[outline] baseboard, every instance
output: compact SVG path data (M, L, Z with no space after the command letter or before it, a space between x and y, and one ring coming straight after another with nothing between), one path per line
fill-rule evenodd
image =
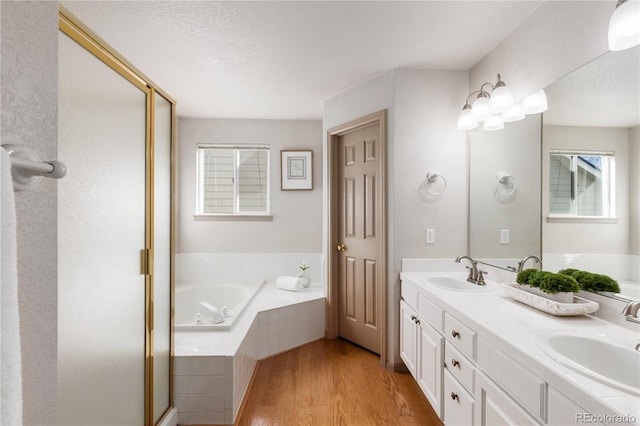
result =
M389 361L387 363L387 369L398 373L405 373L409 372L409 371L406 366L403 362L393 363Z

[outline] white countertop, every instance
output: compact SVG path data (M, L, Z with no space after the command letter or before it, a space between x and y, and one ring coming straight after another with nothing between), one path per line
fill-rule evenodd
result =
M640 422L640 397L616 389L583 375L560 364L547 355L538 344L541 335L553 331L602 333L613 338L628 341L632 348L638 343L640 336L633 331L590 316L558 317L542 312L513 300L506 295L501 284L488 281L488 290L483 292L470 292L456 291L433 286L427 282L428 277L441 276L450 276L465 279L466 274L444 272L401 272L401 281L409 281L416 285L424 295L448 312L476 331L478 336L510 356L540 378L594 415L602 414L613 415L630 415L635 417L636 423Z

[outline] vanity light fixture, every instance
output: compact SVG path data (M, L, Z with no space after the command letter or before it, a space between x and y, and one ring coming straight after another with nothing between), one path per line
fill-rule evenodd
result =
M526 114L533 114L541 112L547 109L546 95L542 89L527 98L520 104L515 103L513 94L498 74L495 85L487 82L482 84L480 89L469 94L461 112L458 117L457 130L473 130L483 123L482 130L493 131L503 129L505 122L512 122L524 119ZM475 94L475 99L471 105L470 100Z
M535 114L543 112L547 110L547 100L546 95L543 89L541 89L523 99L521 104L522 112L527 115L531 114Z
M522 112L522 108L520 104L514 104L512 107L506 110L501 114L503 122L513 122L521 120L525 118L525 114Z
M615 11L610 19L608 31L608 43L610 51L618 51L633 47L640 44L640 0L618 0Z
M482 129L486 131L493 131L500 130L504 128L504 122L500 114L496 114L492 115L484 121Z

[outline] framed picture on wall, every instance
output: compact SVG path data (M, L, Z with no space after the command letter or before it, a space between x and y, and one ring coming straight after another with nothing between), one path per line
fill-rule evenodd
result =
M312 150L281 150L281 190L313 190L312 165L313 154Z

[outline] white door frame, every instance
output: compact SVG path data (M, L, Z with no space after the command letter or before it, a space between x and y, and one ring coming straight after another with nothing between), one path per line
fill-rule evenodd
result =
M339 202L337 198L339 194L338 170L339 170L337 145L340 137L351 132L373 125L379 125L380 158L378 171L381 183L378 204L379 215L376 219L380 236L377 249L379 267L377 300L379 301L377 308L377 316L380 320L380 365L386 368L387 356L387 281L386 273L387 259L386 226L386 190L387 186L386 175L386 109L334 127L327 131L328 187L328 204L327 208L328 220L328 240L327 267L328 271L326 323L327 337L331 339L339 337L339 263L337 247L341 240L339 233Z

